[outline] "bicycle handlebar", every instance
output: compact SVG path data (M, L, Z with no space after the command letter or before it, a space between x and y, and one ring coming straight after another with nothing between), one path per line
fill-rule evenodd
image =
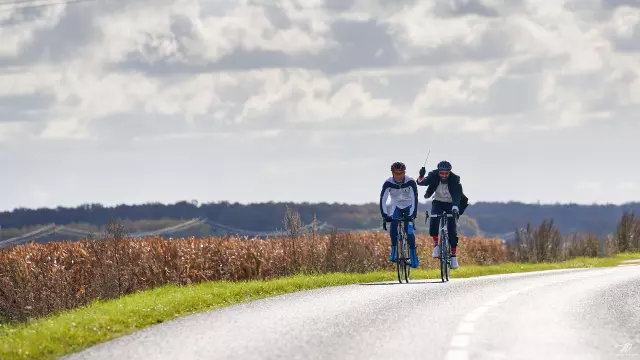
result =
M394 221L409 222L413 222L415 227L415 219L410 219L412 218L406 215L401 216L403 217L397 219L393 219L390 221L386 220L388 219L383 219L382 226L385 231L387 230L387 228L386 224Z
M400 218L394 219L393 219L390 221L383 219L383 222L388 223L395 221L415 221L415 219L410 218L412 217L405 216Z
M427 210L425 213L425 224L427 223L429 218L431 217L436 218L442 218L443 216L443 214L431 215ZM454 222L457 224L459 220L458 221L459 214L457 218L453 213L447 212L445 212L447 218L454 218Z

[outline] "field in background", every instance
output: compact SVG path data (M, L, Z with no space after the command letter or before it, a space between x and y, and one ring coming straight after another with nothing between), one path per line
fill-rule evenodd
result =
M190 284L204 281L227 280L262 280L302 273L327 273L332 272L359 273L393 269L393 264L389 262L389 240L387 234L371 232L358 234L306 235L270 239L228 238L219 237L179 239L170 241L158 236L136 239L114 237L110 239L23 245L0 251L0 307L4 321L21 321L30 317L47 315L58 310L71 309L97 299L107 299L167 284ZM464 238L459 247L461 264L499 264L508 258L501 241L476 238ZM417 240L422 268L436 268L436 260L430 258L432 247L431 240L422 235Z
M279 238L256 239L231 237L182 238L170 241L160 237L149 237L138 239L126 238L124 225L117 223L109 224L107 237L99 239L41 244L28 244L0 250L0 322L18 322L78 307L97 299L111 299L119 296L168 284L185 285L207 281L226 280L264 280L298 274L339 273L363 273L395 269L389 261L389 236L384 232L318 234L314 228L305 230L296 212L286 211L284 222L287 235ZM546 221L537 228L530 228L518 233L515 240L508 243L495 239L461 237L459 245L459 261L462 266L500 264L506 262L527 262L534 263L566 260L578 256L598 256L600 238L591 234L562 237L551 221ZM606 256L612 256L619 252L640 251L640 219L626 213L619 223L617 233L605 240ZM438 267L437 260L431 258L432 240L420 233L416 238L421 269L434 269Z
M118 220L125 228L129 237L160 236L172 238L205 237L212 237L233 235L265 238L283 236L283 229L256 231L236 228L216 222L204 217L189 219L129 220L130 219ZM70 241L79 240L90 236L101 237L105 234L108 223L103 226L80 222L62 225L54 223L44 224L19 228L0 228L0 249L33 242L40 243L46 243L54 241ZM459 231L469 236L483 236L478 224L475 220L463 215L458 222ZM378 222L377 226L365 228L337 228L338 232L356 232L377 231L380 227L378 213L374 220ZM336 227L326 222L316 224L318 232L327 234L333 231ZM418 232L425 232L429 230L422 220L425 214L420 214L415 224ZM309 223L305 227L311 227L313 223Z
M100 204L85 204L75 207L64 207L31 209L19 208L12 211L0 212L0 238L5 239L24 234L26 230L36 230L32 226L54 224L99 232L111 219L128 219L132 221L131 231L149 231L175 225L175 221L184 221L196 218L206 218L212 222L247 231L274 231L282 229L282 218L287 206L299 213L303 223L310 224L315 216L321 221L341 229L380 229L380 212L378 202L363 204L269 202L246 204L224 202L212 203L199 203L195 201L181 201L171 204L162 204L157 202L106 207ZM504 203L494 202L475 202L473 194L469 194L472 201L464 215L476 219L482 233L510 239L514 230L532 222L537 227L544 219L553 219L564 236L576 231L583 231L603 236L614 231L617 223L625 211L640 213L640 202L631 202L619 205L540 204L513 202ZM198 231L170 235L174 237L205 236L220 236L224 234L204 225ZM419 218L423 218L424 210L430 210L430 201L419 202ZM470 223L464 234L470 236L484 236L473 231L474 224ZM144 225L145 220L156 223L150 228ZM58 240L73 240L77 238L68 237Z

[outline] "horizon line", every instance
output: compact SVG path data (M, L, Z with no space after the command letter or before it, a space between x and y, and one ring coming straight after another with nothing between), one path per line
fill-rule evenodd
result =
M331 205L354 206L364 206L373 205L378 206L378 202L349 202L327 201L274 201L247 202L226 200L219 200L204 202L193 199L191 200L180 200L169 202L152 201L133 203L119 203L105 204L98 202L86 202L73 205L58 205L54 207L48 206L32 207L18 206L11 209L1 209L0 213L11 213L20 210L29 210L33 211L42 210L55 210L59 208L70 209L78 209L85 206L99 206L108 209L114 209L118 207L126 206L130 207L154 205L172 206L183 203L187 203L199 207L208 205L225 204L248 206L257 205L273 204L296 205ZM480 200L482 201L470 202L469 206L480 204L500 204L505 205L512 204L542 206L597 206L606 207L610 206L619 207L638 205L640 204L640 200L634 200L622 203L601 203L595 202L589 203L567 202L544 202L540 201L534 202L527 202L519 200L498 201L494 201ZM417 205L428 205L432 200L423 201Z

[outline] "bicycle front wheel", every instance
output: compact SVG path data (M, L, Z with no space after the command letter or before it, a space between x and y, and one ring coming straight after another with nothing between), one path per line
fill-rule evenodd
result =
M445 282L446 276L446 261L444 260L442 255L441 254L440 261L440 262L441 281L444 282Z
M447 245L447 255L445 263L445 273L446 281L449 281L450 270L451 266L450 264L451 260L449 252L449 248L450 249Z
M404 261L404 250L405 246L404 241L402 234L400 234L398 241L398 250L396 263L397 271L397 275L399 283L403 283L402 278L404 274L405 269L404 271L405 266Z
M404 277L404 280L407 284L409 281L409 255L408 250L407 237L403 227L400 223L399 228L398 255L397 267L398 279L399 282L402 283Z
M410 265L407 260L405 260L404 271L405 282L408 283L409 283L410 277L410 269L411 269Z
M440 266L441 278L442 282L448 281L448 237L446 232L442 232L440 240Z

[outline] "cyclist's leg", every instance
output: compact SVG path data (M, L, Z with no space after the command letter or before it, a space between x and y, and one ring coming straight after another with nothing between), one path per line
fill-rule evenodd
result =
M455 221L452 217L448 223L449 243L451 247L451 251L452 269L457 269L459 265L457 257L457 247L458 241L457 226Z
M449 241L451 248L452 256L456 256L456 250L458 242L457 226L455 220L454 222L453 217L448 223Z
M439 248L438 244L439 240L438 235L439 237L439 218L432 217L428 220L430 221L429 228L429 233L433 240L433 244L434 248L431 256L435 258L439 257ZM435 215L439 215L442 211L440 204L440 202L434 200L432 203L431 214Z
M417 251L415 239L415 230L412 223L406 222L404 224L404 229L407 236L407 241L409 246L411 267L415 268L419 266L419 260L417 256ZM412 214L410 214L410 208L408 207L403 210L403 214L408 216Z
M391 216L393 220L390 224L389 233L390 231L391 245L391 253L389 259L391 261L397 261L397 253L398 229L398 223L397 219L401 216L400 209L396 208L392 212Z

